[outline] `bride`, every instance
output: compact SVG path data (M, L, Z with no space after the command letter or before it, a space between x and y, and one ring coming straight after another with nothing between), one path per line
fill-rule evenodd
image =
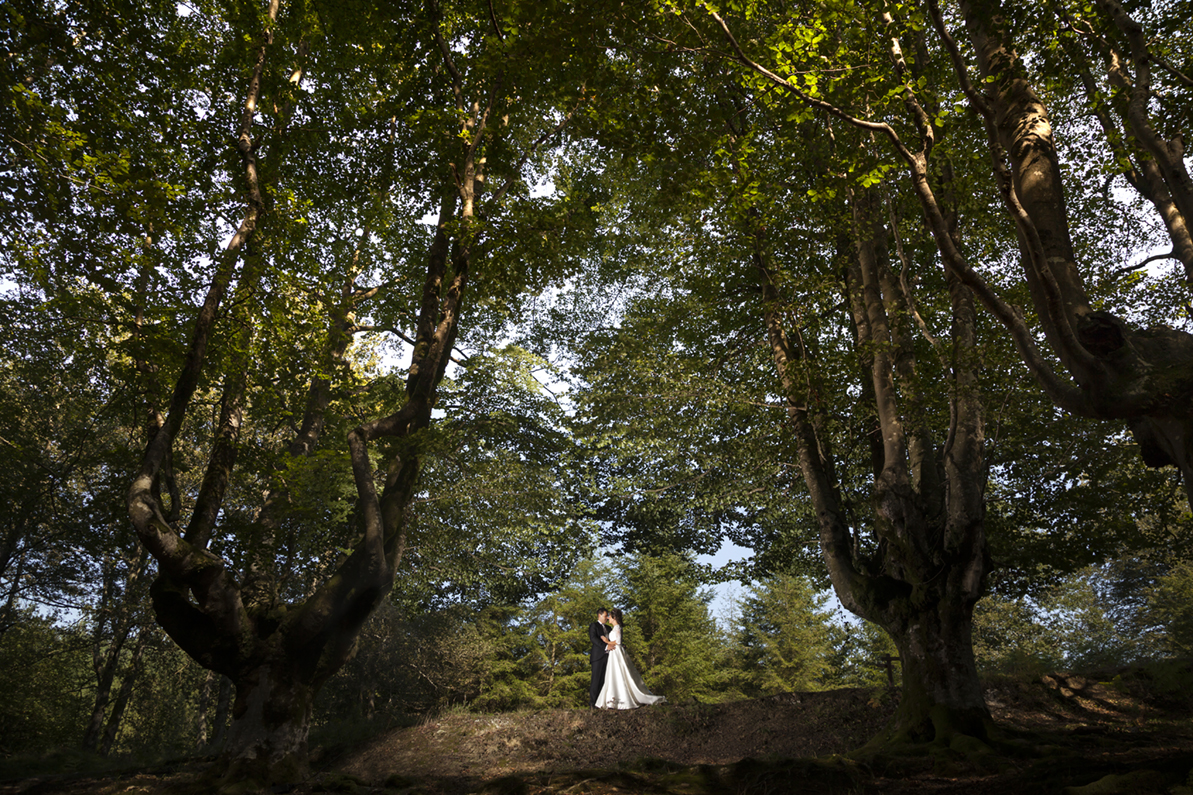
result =
M652 694L646 687L639 673L625 652L621 641L623 618L622 611L613 608L609 613L609 619L615 624L608 637L612 647L608 653L604 685L597 699L597 706L602 708L617 709L631 709L646 705L664 702L666 697Z

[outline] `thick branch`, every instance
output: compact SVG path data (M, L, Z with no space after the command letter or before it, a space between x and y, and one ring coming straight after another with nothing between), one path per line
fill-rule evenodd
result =
M793 348L783 326L780 313L780 302L775 275L759 240L755 239L753 261L762 286L762 311L776 372L784 389L788 418L792 424L799 453L801 469L817 514L821 549L836 591L847 608L860 615L865 608L855 599L864 577L854 565L852 538L836 480L831 450L826 439L819 438L811 415L817 411L818 399L811 384L797 384L794 360L803 358L804 350Z
M192 339L172 396L165 421L149 441L140 469L128 492L129 514L141 540L159 563L163 589L179 594L177 586L165 587L165 580L188 583L207 618L235 637L245 617L235 585L221 560L198 545L182 540L163 515L155 491L157 476L170 454L174 440L182 424L205 363L207 346L214 328L217 312L232 279L240 254L254 233L264 206L251 130L260 94L266 54L272 41L272 24L277 18L278 0L272 0L269 9L269 21L258 51L241 118L237 141L246 180L246 208L240 225L223 252L215 277L196 319ZM163 614L164 604L154 598L164 627L186 633L185 623Z
M955 41L945 26L936 0L927 0L934 25L949 54L958 80L974 111L983 119L992 164L1003 202L1015 224L1023 252L1027 278L1044 329L1059 357L1080 381L1087 382L1101 371L1099 363L1079 342L1073 323L1077 317L1090 312L1074 259L1050 126L1045 110L1024 79L1014 73L1015 55L996 35L987 30L988 16L975 12L970 3L962 3L983 76L996 78L997 91L993 97L982 96L974 87ZM1008 169L1004 161L1004 150L1012 156L1013 169Z
M1120 59L1114 58L1111 63L1110 76L1113 84L1128 94L1127 121L1134 136L1154 162L1154 171L1167 188L1167 197L1157 193L1158 199L1168 198L1175 207L1162 205L1153 201L1164 220L1176 252L1185 268L1187 280L1193 284L1193 233L1190 228L1193 217L1193 182L1184 161L1184 149L1179 137L1167 142L1159 135L1151 121L1150 108L1152 97L1150 64L1153 59L1143 29L1122 7L1116 0L1097 0L1126 38L1131 50L1131 59L1135 69L1134 80L1129 79ZM1151 185L1152 192L1156 193L1157 185Z
M926 161L909 150L899 139L897 134L889 125L861 120L824 101L807 96L793 84L770 72L746 56L724 21L716 13L709 11L721 27L736 53L735 60L790 92L798 99L862 129L881 133L889 139L899 155L908 165L914 189L946 266L955 271L1008 330L1024 361L1053 401L1063 408L1082 415L1089 413L1085 397L1079 389L1061 380L1038 348L1030 330L1016 311L999 297L969 265L949 237L946 223L940 212L928 180Z
M734 60L745 66L775 85L785 89L806 104L824 111L830 115L860 129L881 134L888 139L902 158L910 161L912 154L903 143L894 129L888 124L870 121L855 117L834 105L806 94L793 83L770 71L747 56L723 19L716 12L709 9L709 13L722 29L734 52Z

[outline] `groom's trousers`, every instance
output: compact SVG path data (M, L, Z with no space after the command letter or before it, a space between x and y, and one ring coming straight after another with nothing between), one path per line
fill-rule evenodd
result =
M592 675L590 687L590 707L595 707L597 702L598 697L604 685L608 655L607 654L591 654L590 659L592 667Z

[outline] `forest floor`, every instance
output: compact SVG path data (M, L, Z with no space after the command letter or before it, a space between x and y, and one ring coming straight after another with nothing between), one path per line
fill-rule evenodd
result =
M968 795L1018 795L1022 793L1154 793L1193 795L1193 662L1090 675L1052 674L1032 680L987 681L986 700L1004 736L993 751L981 746L896 755L851 754L879 731L896 706L897 691L845 689L714 704L669 704L629 711L548 710L498 714L452 713L379 734L364 742L317 748L312 752L314 775L291 793L339 792L360 795L504 795L650 793L661 795L750 795L768 793L964 793ZM47 793L101 795L193 792L204 762L196 760L163 767L93 775L49 775L0 783L0 795Z

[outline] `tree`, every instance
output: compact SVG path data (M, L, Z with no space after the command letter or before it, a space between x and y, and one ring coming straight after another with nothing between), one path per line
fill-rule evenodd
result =
M1020 59L1003 11L995 5L961 5L980 74L993 89L983 98L961 79L970 103L985 117L993 138L1009 155L1008 206L1015 215L1027 281L1049 345L1077 384L1064 385L1037 363L1033 369L1057 405L1081 415L1125 419L1139 443L1144 461L1151 466L1176 465L1182 472L1190 501L1193 505L1193 451L1188 442L1193 336L1161 325L1140 331L1123 319L1092 307L1070 237L1063 182L1048 114ZM1174 247L1172 253L1184 262L1187 278L1193 281L1193 241L1188 220L1193 214L1193 185L1181 155L1179 126L1168 141L1156 127L1146 107L1152 92L1150 53L1143 28L1114 1L1099 4L1098 20L1112 36L1110 78L1121 94L1129 92L1126 115L1134 150L1127 171L1134 185L1157 206ZM1029 360L1032 355L1027 339L1015 337ZM1129 52L1135 75L1127 75L1125 52ZM936 22L946 42L948 37L938 13ZM959 75L965 65L955 56ZM996 167L1003 163L995 150Z
M828 594L817 592L808 577L780 575L751 588L743 603L738 641L744 653L743 665L745 677L756 692L763 694L819 690L838 678L832 666L835 642L831 611L825 609Z
M515 4L499 16L445 4L283 5L275 0L263 8L110 3L78 10L26 4L7 66L6 99L14 105L7 177L6 272L33 286L26 300L49 301L72 296L121 332L115 354L148 422L146 446L128 491L127 507L138 536L158 564L151 595L157 620L190 656L232 680L237 692L224 769L229 779L290 780L302 774L312 701L322 683L351 656L361 624L389 591L404 549L441 383L458 346L469 284L481 285L472 312L481 348L495 337L525 287L542 285L566 257L526 258L537 237L518 238L511 217L521 213L548 237L573 222L566 193L531 198L528 186L543 173L545 151L584 99L584 59L547 57L542 43L567 29L573 51L582 50L591 16L544 14L541 4ZM348 363L354 336L383 330L407 341L411 355L403 383L367 391ZM84 267L78 291L75 261L114 263L110 268ZM127 72L136 73L137 99L125 103Z
M1186 562L1176 567L1160 579L1155 589L1148 597L1147 613L1152 622L1164 628L1162 644L1169 655L1184 657L1193 654L1193 611L1190 607L1193 602L1189 597L1193 584L1193 564Z
M6 755L43 752L47 748L67 747L78 740L78 729L87 714L88 705L81 694L88 674L85 640L75 632L62 628L47 618L34 615L30 612L14 625L5 641L4 653L0 658L0 669L10 682L21 682L23 686L6 688L0 699L0 746Z
M497 206L522 175L520 163L534 154L534 142L507 141L510 117L545 126L526 104L511 105L509 90L523 77L507 62L494 61L488 51L527 46L530 30L491 28L487 18L473 20L433 4L414 19L414 30L438 51L431 98L448 98L449 105L436 108L452 132L437 154L451 180L429 189L439 205L436 231L426 251L422 292L405 392L396 409L365 421L347 435L358 499L356 517L363 532L350 553L309 597L288 607L270 586L272 560L282 526L272 507L284 492L273 486L254 525L258 539L247 563L249 575L244 587L232 580L218 557L204 552L230 466L229 452L218 440L236 437L240 385L225 386L222 426L208 468L210 488L201 489L194 512L198 520L181 540L170 527L153 496L153 486L189 398L210 327L208 315L222 300L220 278L197 324L190 361L194 374L184 369L163 427L156 432L129 498L134 524L164 570L154 597L160 621L191 655L233 679L239 691L229 746L248 768L264 766L264 776L292 778L305 762L305 736L314 692L351 654L360 625L388 591L406 543L407 510L415 496L424 450L421 433L427 429L456 339L466 285L485 235L479 215L483 207ZM300 433L289 450L292 457L308 454L317 440L328 398L315 393L316 379ZM384 488L378 493L368 444L383 441ZM260 199L251 197L242 226L243 238L253 234ZM341 303L331 329L337 334L352 308ZM481 196L489 176L506 179L506 186ZM256 83L251 84L248 108L256 103ZM533 96L534 84L524 83L525 99ZM247 160L251 196L254 162ZM254 637L243 633L247 626L260 626ZM557 125L546 125L540 134L549 135Z
M689 559L673 554L657 556L638 554L622 556L616 559L617 590L613 600L624 611L623 640L626 651L643 675L643 680L654 693L665 695L671 702L680 702L689 698L711 698L724 688L728 674L721 662L725 653L720 634L708 610L712 592L699 590L699 578Z
M527 650L520 663L529 683L535 688L539 703L547 707L582 708L587 707L591 670L589 655L590 645L587 629L601 607L609 608L614 585L613 572L602 558L588 558L581 561L558 589L545 596L527 610L524 619L527 625Z
M834 674L833 683L840 686L872 688L898 686L901 682L901 662L898 649L888 634L875 623L863 620L847 621L840 624L842 631L832 664Z

